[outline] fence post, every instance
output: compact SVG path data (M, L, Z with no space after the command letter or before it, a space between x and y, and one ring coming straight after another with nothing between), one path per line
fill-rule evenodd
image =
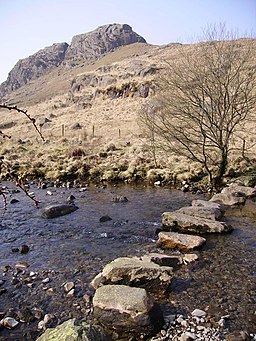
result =
M61 136L64 137L65 133L65 128L64 124L62 124L61 131Z
M121 129L119 127L119 139L121 136Z
M95 135L95 126L93 124L92 131L92 136L94 139Z

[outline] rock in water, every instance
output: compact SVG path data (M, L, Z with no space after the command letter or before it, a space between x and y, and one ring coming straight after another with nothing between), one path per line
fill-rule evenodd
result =
M43 209L41 212L42 217L49 219L55 218L61 216L71 213L77 210L78 208L77 206L70 204L65 204L61 205L55 205L49 206Z
M106 335L101 327L96 325L88 324L84 322L80 323L75 323L75 319L71 319L54 328L50 328L45 331L36 341L59 341L63 340L82 341L80 340L89 341L111 341L111 339Z
M178 232L202 234L205 233L224 233L232 231L234 229L230 225L225 222L197 217L191 216L187 214L180 213L178 210L173 212L164 212L162 215L162 222L163 226L169 228L173 231L178 231Z
M100 217L99 221L100 221L101 223L110 221L113 219L107 215L105 216Z
M157 242L157 246L166 249L176 249L180 251L184 251L185 252L190 251L203 245L206 241L206 239L198 236L183 234L178 233L174 232L160 232L159 234L159 238Z
M111 262L104 267L103 271L94 278L91 284L95 289L102 285L111 284L115 284L129 285L135 287L140 287L144 288L149 291L165 291L169 286L171 282L173 275L172 271L172 267L165 266L161 266L151 261L150 257L141 259L137 257L120 257Z
M137 334L139 340L141 335L149 335L161 328L163 321L162 313L149 297L145 289L131 287L123 285L106 285L97 289L93 298L94 318L107 328L111 330L115 330L122 338L127 333Z

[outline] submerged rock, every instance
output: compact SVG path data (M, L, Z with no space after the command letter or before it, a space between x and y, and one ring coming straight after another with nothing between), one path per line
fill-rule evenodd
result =
M45 218L50 219L65 215L73 212L77 210L78 208L78 207L72 204L65 204L61 205L55 205L49 206L45 208L41 211L41 216Z
M88 324L84 322L80 323L76 323L75 319L71 319L54 328L47 329L36 341L59 341L63 340L82 341L111 341L110 337L106 335L101 327L97 325Z
M124 334L131 333L137 335L150 335L154 332L160 329L163 323L163 317L161 311L149 297L145 289L141 288L136 288L123 285L108 285L100 287L96 291L93 300L93 304L94 310L93 314L95 319L105 327L118 333L123 336Z
M104 216L100 217L99 221L100 221L101 223L110 221L113 219L107 215Z
M172 267L161 266L153 262L148 259L142 259L135 257L130 258L126 257L122 257L116 259L105 266L102 272L95 277L91 283L91 284L95 289L102 285L111 284L119 284L133 286L138 287L142 287L150 291L166 290L170 284L173 276L172 271Z
M198 236L177 233L175 232L160 232L159 234L159 238L157 242L157 246L166 249L177 249L177 250L185 252L190 251L203 245L206 241L206 239Z
M112 198L112 201L115 202L128 202L128 200L126 196L116 196Z

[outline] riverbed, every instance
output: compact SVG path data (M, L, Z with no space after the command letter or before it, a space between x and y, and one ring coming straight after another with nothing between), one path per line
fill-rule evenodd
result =
M190 204L192 200L204 197L168 188L156 188L140 186L134 187L128 185L100 187L90 186L86 190L59 188L38 189L33 184L29 190L34 192L36 197L40 202L39 209L35 208L31 200L22 193L15 193L7 197L7 210L1 219L0 234L0 279L5 280L1 287L7 290L0 295L0 314L10 311L13 316L26 308L33 312L38 311L38 318L27 323L21 323L13 330L0 329L0 340L35 340L39 333L37 329L38 322L46 313L54 315L53 326L73 317L85 320L90 313L86 300L92 293L89 284L93 277L100 272L105 264L118 257L140 255L153 251L159 251L156 247L156 230L161 227L161 214L165 211L171 211ZM230 314L228 321L230 330L245 330L254 334L256 325L255 304L255 294L256 284L255 262L256 256L255 203L250 201L245 208L233 210L227 213L227 218L235 229L231 234L207 236L207 242L203 249L197 252L199 260L176 272L171 289L162 303L166 311L189 313L195 308L206 309L217 317ZM51 204L64 203L71 194L76 198L75 203L80 209L68 215L48 220L41 217L40 210ZM66 297L63 286L66 281L73 281L76 285L75 297ZM127 197L128 202L112 202L113 198L121 195ZM15 266L20 262L28 267L15 273ZM29 247L28 253L21 254L20 249L23 244ZM107 215L113 220L100 223L100 218ZM8 203L14 198L20 201L13 204ZM11 184L7 185L11 188L16 188ZM14 273L17 281L13 281Z

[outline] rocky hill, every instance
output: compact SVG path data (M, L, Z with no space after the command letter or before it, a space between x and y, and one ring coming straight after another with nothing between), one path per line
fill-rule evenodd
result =
M0 85L0 98L9 93L17 89L26 84L31 80L38 78L61 64L64 59L66 51L68 47L68 43L56 43L49 47L42 49L33 55L21 60L19 60L12 70L9 72L8 77L6 81Z
M13 112L7 113L1 109L0 130L12 139L0 138L0 154L22 173L43 178L71 180L75 178L105 181L136 181L140 179L146 179L151 182L160 181L181 182L191 178L196 178L202 174L202 169L195 163L189 163L184 158L171 155L157 148L156 164L152 158L152 142L141 124L140 115L152 103L159 90L158 85L159 75L165 72L166 61L176 64L182 56L196 52L199 56L205 43L183 45L178 43L159 46L147 44L144 39L132 31L131 26L114 24L100 27L96 30L86 34L75 36L69 47L65 42L40 51L36 54L18 63L4 84L5 94L4 99L5 103L17 105L20 109L26 109L33 118L44 137L43 143L27 118ZM236 42L237 49L256 44L256 40L243 39ZM251 143L256 146L256 129L254 124L250 130L252 134ZM242 159L241 167L248 167ZM247 156L255 155L253 149ZM240 167L240 160L234 167Z
M57 43L43 49L25 59L19 60L12 70L9 72L7 80L0 85L0 100L6 95L26 84L30 81L38 78L62 64L71 67L75 66L78 60L96 60L108 52L113 51L118 47L138 42L142 43L146 43L145 39L133 31L129 25L125 24L111 24L98 27L97 29L91 32L74 36L70 45L65 42L63 43Z
M65 57L65 62L84 59L87 60L93 60L97 59L107 53L116 49L121 46L132 44L137 42L142 43L146 43L145 39L133 31L129 25L125 24L111 24L98 27L97 29L91 32L85 34L81 34L74 36L69 47L68 48Z

